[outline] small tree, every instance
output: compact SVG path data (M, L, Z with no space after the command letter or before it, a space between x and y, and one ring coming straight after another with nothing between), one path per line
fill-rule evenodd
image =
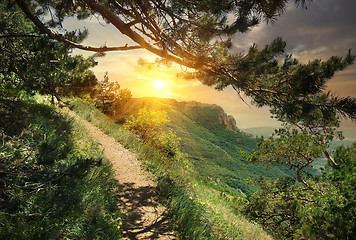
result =
M133 115L125 122L124 127L138 135L145 142L143 143L149 144L157 148L162 153L165 158L171 159L175 159L175 161L185 161L186 154L182 153L179 148L180 146L180 139L174 132L170 131L163 133L162 128L166 123L170 122L166 111L155 111L145 108L141 108L136 115ZM188 165L190 164L184 163Z
M125 88L127 89L120 89L119 92L119 97L115 99L114 103L113 101L113 107L112 105L113 110L110 115L115 119L122 117L120 116L123 110L124 111L126 104L128 104L130 101L132 97L132 94L130 90L130 89Z
M120 99L120 100L122 103L126 103L132 98L132 94L130 90L126 88L127 89L121 89L119 93Z
M120 89L120 84L114 81L110 81L108 76L108 72L106 72L103 81L99 81L97 85L93 89L91 93L91 97L96 100L96 106L104 113L109 115L113 115L129 101L132 97L131 91L128 89Z

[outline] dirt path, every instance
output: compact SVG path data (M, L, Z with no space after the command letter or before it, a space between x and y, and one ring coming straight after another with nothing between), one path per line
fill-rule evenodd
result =
M73 111L66 109L66 112L84 125L94 141L98 143L103 150L105 156L112 162L115 173L115 177L119 184L123 188L119 197L121 203L119 207L125 216L123 227L123 231L124 239L178 239L174 236L174 232L170 229L165 212L165 208L158 203L158 197L155 191L155 185L152 181L148 179L141 167L136 155L125 148L112 137L105 134L97 127L80 117Z

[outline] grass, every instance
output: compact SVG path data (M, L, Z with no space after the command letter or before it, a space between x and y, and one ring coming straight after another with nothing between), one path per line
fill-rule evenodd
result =
M154 147L145 145L134 135L124 130L110 119L91 106L77 99L73 99L69 101L69 106L80 115L88 120L108 134L112 136L125 145L126 147L139 154L139 158L143 160L143 164L157 183L157 190L163 202L167 207L173 224L178 236L183 239L272 239L269 235L263 231L260 226L250 222L238 212L238 205L244 203L245 199L244 194L239 194L235 191L233 196L225 192L211 182L207 182L205 177L201 177L194 169L193 165L185 158L175 159L164 156Z
M243 133L231 131L224 125L219 122L219 118L224 118L223 110L213 105L194 102L178 102L172 99L146 98L133 99L124 107L125 111L120 111L119 115L115 117L116 121L123 122L130 114L138 112L140 108L144 107L154 111L161 110L166 110L171 122L165 125L165 130L174 132L181 140L181 151L188 154L188 160L199 173L199 175L207 181L211 181L210 186L228 192L238 192L242 191L247 195L251 195L259 188L255 185L248 183L248 179L258 179L262 176L276 177L293 174L288 168L281 166L270 166L269 170L266 170L267 165L263 163L250 163L242 156L241 152L252 153L256 148L257 144L257 140ZM219 184L214 184L217 180Z
M1 138L0 149L0 159L1 163L0 176L0 226L0 239L120 239L121 215L117 207L117 187L110 164L94 142L87 137L85 129L68 117L61 114L52 106L46 103L42 97L26 97L16 99L0 99L0 112L3 117L0 121ZM41 104L37 101L42 98Z
M105 115L96 108L90 104L79 99L68 99L68 103L70 108L76 112L83 118L90 122L102 130L107 134L113 137L123 144L127 148L132 150L136 152L140 152L142 145L135 135L130 132L125 130L118 125L110 118Z
M192 162L201 176L208 180L212 181L217 180L221 183L219 187L227 191L242 190L246 195L251 195L257 190L257 186L248 183L248 179L259 179L260 176L265 176L276 177L284 175L288 172L287 168L278 166L274 166L266 170L267 165L262 163L251 163L244 159L241 153L243 151L248 154L253 152L256 148L257 144L257 140L247 135L227 129L225 125L219 123L218 111L212 105L197 104L188 108L177 105L172 105L172 109L169 113L172 121L167 127L176 132L178 136L182 139L182 151L188 153L190 162Z

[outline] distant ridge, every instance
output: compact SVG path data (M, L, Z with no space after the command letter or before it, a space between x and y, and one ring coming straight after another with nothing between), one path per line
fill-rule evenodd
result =
M125 107L120 113L116 113L117 117L116 120L120 122L125 118L135 112L139 109L144 107L155 110L166 110L173 107L183 109L188 109L194 107L200 106L205 107L209 107L215 110L218 114L218 121L232 131L242 133L236 125L236 121L233 116L225 113L224 109L220 106L215 104L211 104L203 103L195 101L184 101L178 102L176 99L164 98L144 97L142 98L134 98L127 104L131 106L129 108Z
M267 137L271 136L274 131L277 128L273 127L266 126L264 127L258 127L248 128L244 128L243 131L247 132L254 136L260 136Z

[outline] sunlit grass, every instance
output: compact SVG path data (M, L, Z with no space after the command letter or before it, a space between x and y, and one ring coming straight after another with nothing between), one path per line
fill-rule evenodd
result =
M157 181L157 190L168 209L176 231L178 236L182 239L252 239L272 239L259 225L249 222L245 217L238 213L237 205L239 201L244 202L244 196L233 196L213 188L197 174L186 160L182 160L179 162L163 157L158 150L151 146L142 145L142 142L134 135L124 130L98 111L81 102L80 100L71 100L70 104L74 110L100 128L105 132L115 138L126 146L139 154L139 158L143 160L143 165L150 173L153 179Z
M0 100L0 111L5 112L7 108L11 108L11 113L6 116L10 120L7 124L16 123L16 128L1 129L7 134L2 134L0 149L1 164L8 172L2 174L2 179L8 183L6 192L1 191L2 207L0 214L0 239L119 239L121 235L117 227L121 224L121 216L117 207L116 190L116 184L110 163L106 160L97 144L90 139L82 126L68 117L58 113L53 105L48 104L45 98L36 96L32 97L27 96L16 100ZM3 160L2 156L9 156Z

